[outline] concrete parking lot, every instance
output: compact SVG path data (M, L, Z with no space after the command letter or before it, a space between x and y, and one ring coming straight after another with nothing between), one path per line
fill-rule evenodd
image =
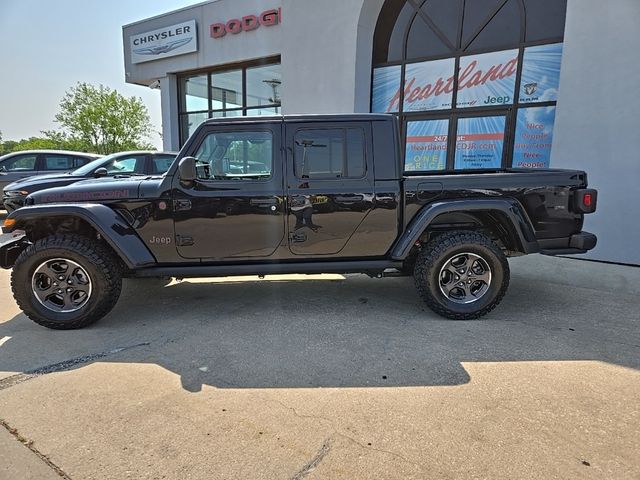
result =
M640 269L535 255L512 260L512 286L501 306L483 321L452 322L432 314L419 300L410 278L376 280L361 276L312 276L176 281L166 285L153 280L129 280L115 310L95 327L63 333L42 328L21 315L11 296L8 271L0 271L0 478L145 479L451 479L488 478L640 479Z

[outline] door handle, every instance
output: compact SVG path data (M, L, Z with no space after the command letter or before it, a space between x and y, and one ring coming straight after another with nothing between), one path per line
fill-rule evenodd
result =
M173 204L174 208L174 211L186 211L191 210L192 205L190 200L186 199L182 199L178 200L174 200Z

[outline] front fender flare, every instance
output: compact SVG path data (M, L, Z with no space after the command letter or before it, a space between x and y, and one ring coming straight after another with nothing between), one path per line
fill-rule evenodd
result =
M7 218L16 221L6 233L17 230L24 230L31 223L44 218L48 220L58 217L73 217L82 219L95 229L130 269L134 269L156 264L156 260L145 244L136 233L135 229L131 227L119 213L106 205L98 204L52 204L29 206L18 209L11 213Z
M456 200L435 202L423 208L411 221L403 234L394 247L391 255L394 260L404 260L409 254L412 248L436 217L442 214L457 212L468 212L497 211L507 216L513 228L522 251L527 254L539 252L539 246L531 222L523 207L516 199L465 199L463 200Z

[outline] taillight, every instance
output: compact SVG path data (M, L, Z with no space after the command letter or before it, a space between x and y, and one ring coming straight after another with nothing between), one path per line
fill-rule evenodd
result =
M592 213L596 211L597 203L597 190L591 189L579 189L574 192L573 210L577 213Z

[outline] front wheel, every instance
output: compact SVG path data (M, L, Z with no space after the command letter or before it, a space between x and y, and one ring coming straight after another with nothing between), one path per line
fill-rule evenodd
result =
M48 328L65 330L81 328L90 325L106 315L115 305L119 297L122 283L119 262L108 248L85 237L74 235L54 235L37 241L22 252L13 267L11 280L14 297L22 311L35 322Z
M444 317L457 320L477 319L487 314L499 304L508 288L510 273L508 262L503 252L489 237L474 231L458 231L441 234L425 245L417 258L414 273L414 278L417 290L427 305L435 312Z

